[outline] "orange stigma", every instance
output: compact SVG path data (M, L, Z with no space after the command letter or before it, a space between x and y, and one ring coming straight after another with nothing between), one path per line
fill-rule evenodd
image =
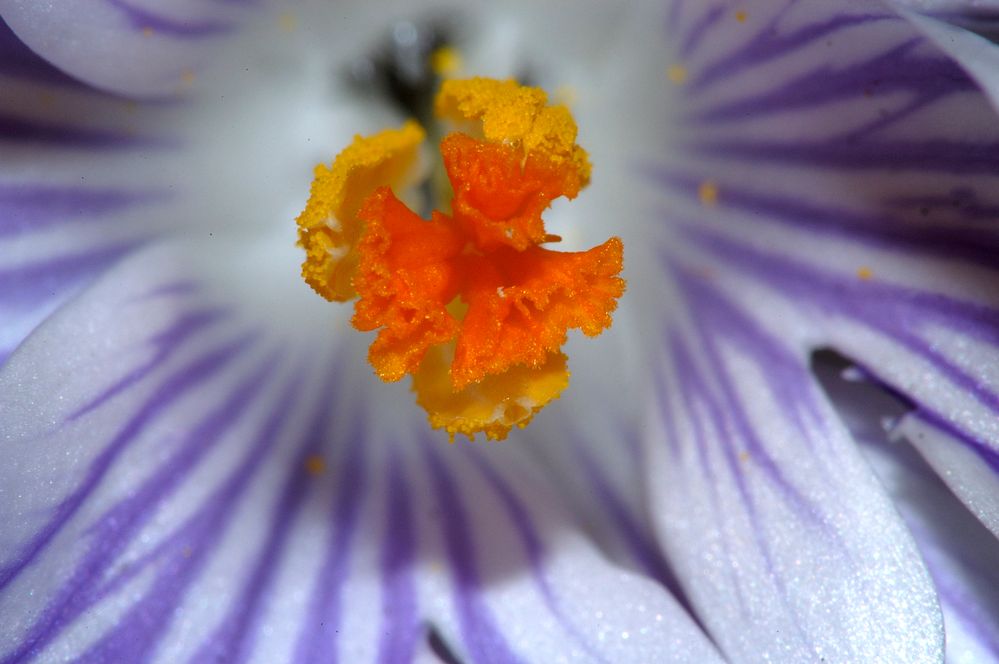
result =
M356 298L352 325L360 331L378 331L367 356L377 375L387 382L411 375L418 402L427 412L431 425L453 435L483 432L489 439L503 439L514 426L525 427L534 415L567 388L569 375L562 347L571 328L593 337L611 325L611 314L624 291L622 243L617 237L585 252L559 252L540 246L560 239L546 232L542 214L557 197L574 198L590 179L590 165L585 151L575 143L577 128L564 106L548 106L545 92L509 81L473 79L446 81L436 99L436 114L459 131L447 134L440 143L441 160L451 188L449 205L424 220L401 200L418 180L418 151L424 132L413 123L366 138L358 137L329 167L318 165L308 205L298 219L300 245L307 249L302 275L318 294L340 302Z

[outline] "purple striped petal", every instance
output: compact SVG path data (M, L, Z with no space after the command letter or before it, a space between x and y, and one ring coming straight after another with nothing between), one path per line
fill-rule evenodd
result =
M846 382L834 366L820 364L820 378L881 480L888 489L916 540L934 583L942 608L946 630L946 661L957 663L990 662L999 660L999 570L995 563L999 558L999 542L969 513L918 455L889 434L891 423L905 416L908 407L870 382Z
M4 0L0 5L0 15L19 37L41 56L71 76L101 89L136 97L172 95L183 91L189 78L214 56L220 46L239 29L247 14L260 11L259 4L247 2L207 2L192 0L164 4L140 0L67 0L56 7L18 0ZM23 66L20 72L30 74Z
M885 4L853 3L846 9L818 3L774 1L736 9L720 3L679 2L672 13L672 62L685 72L668 117L683 124L661 144L662 154L642 157L647 175L666 192L644 238L658 236L647 259L658 277L637 296L660 309L658 409L648 481L659 509L654 513L663 546L692 605L726 656L739 660L806 658L925 661L942 656L943 638L933 590L914 543L808 371L808 353L828 345L857 361L868 374L905 396L916 410L901 427L982 521L994 525L996 422L994 384L999 380L994 291L997 206L999 123L989 98L969 72Z
M293 270L271 269L257 258L269 240L234 246L223 271L239 277L223 290L217 253L183 244L165 245L126 259L39 327L0 370L0 413L8 434L7 461L0 472L0 521L6 524L0 563L0 613L10 618L0 625L0 662L64 658L87 662L406 661L443 649L466 661L550 661L567 654L582 662L653 661L666 652L676 661L717 662L719 656L691 617L659 583L608 562L536 466L517 445L448 446L443 437L425 438L423 416L405 393L369 381L360 341L350 336L349 347L329 338L330 311L302 288ZM274 316L300 323L295 329L277 330L267 321Z
M999 338L993 285L997 277L995 220L999 219L999 162L993 157L999 136L996 111L982 88L991 78L982 71L996 50L970 35L977 49L954 61L935 45L958 35L952 27L917 18L919 28L876 7L832 14L818 5L773 3L775 10L718 28L717 39L734 45L726 55L713 54L689 63L692 85L685 89L681 113L690 126L674 151L687 159L659 160L651 176L675 196L662 219L670 234L665 251L692 273L705 275L733 301L770 301L784 319L786 343L793 347L832 346L861 365L868 374L913 402L905 431L951 487L992 530L999 533L999 506L993 498L999 485L999 436L996 432ZM937 32L933 42L919 31Z
M133 103L75 84L28 50L5 27L0 29L0 183L0 360L4 360L38 324L121 258L155 238L185 234L204 245L222 248L222 237L235 227L242 234L274 229L288 230L287 221L306 192L309 165L327 157L363 122L349 128L328 120L315 96L325 72L296 68L278 81L265 65L272 53L253 49L236 51L241 76L231 77L232 60L220 64L222 79L211 89L180 103ZM294 265L290 239L282 237L274 243ZM347 125L352 114L341 110L331 115ZM281 42L277 48L294 48L293 41ZM260 90L270 90L275 96L258 94Z

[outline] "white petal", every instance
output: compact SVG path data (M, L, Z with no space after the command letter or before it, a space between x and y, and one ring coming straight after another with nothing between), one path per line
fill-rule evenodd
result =
M857 440L863 443L862 450L872 463L879 477L888 489L917 542L937 590L943 612L946 631L946 661L957 664L999 660L999 574L995 563L999 558L999 542L969 513L919 456L889 433L884 423L904 416L908 407L868 382L844 382L834 367L819 362L820 378Z
M677 273L676 285L689 316L672 315L660 349L662 381L647 440L650 454L647 477L661 542L691 603L726 656L736 661L779 660L935 661L942 655L943 637L935 596L916 549L891 504L812 379L804 350L781 339L797 321L755 294L720 287L714 278ZM740 308L751 301L755 316Z
M867 372L911 400L916 410L912 417L949 434L922 446L943 477L995 533L999 531L994 499L999 430L995 425L999 379L995 248L999 242L991 221L999 216L999 159L999 119L988 97L960 67L906 21L884 13L831 17L823 4L796 5L770 23L780 48L764 48L749 38L751 57L742 63L732 54L691 64L693 84L687 89L690 128L679 149L689 158L658 169L659 181L681 197L669 199L667 252L695 271L730 282L738 300L772 302L769 318L784 317L785 334L791 347L832 346L862 365ZM710 200L703 202L705 185L712 189Z
M24 41L43 57L71 75L89 84L111 91L136 96L174 94L182 90L185 77L201 67L238 28L248 13L262 11L257 3L208 3L192 1L174 2L168 9L159 3L137 0L65 0L54 5L20 0L3 0L0 4L0 15Z

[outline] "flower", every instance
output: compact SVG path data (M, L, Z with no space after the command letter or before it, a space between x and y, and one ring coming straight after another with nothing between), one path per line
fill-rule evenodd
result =
M0 478L0 661L686 661L922 661L997 658L996 538L999 531L995 247L999 166L999 51L986 37L996 12L978 2L853 3L678 1L621 8L575 3L422 8L302 2L272 11L256 3L191 1L164 8L137 0L51 3L0 1L0 209L0 419L6 452ZM306 197L310 170L351 140L404 120L377 91L379 82L417 113L421 78L407 73L434 42L423 25L442 25L454 50L434 58L440 68L530 79L570 99L594 168L591 188L546 219L571 247L593 246L613 234L625 239L629 285L610 332L568 351L576 368L567 394L503 443L446 445L404 393L369 376L363 341L300 281L292 221ZM848 384L820 349L832 349L850 365Z

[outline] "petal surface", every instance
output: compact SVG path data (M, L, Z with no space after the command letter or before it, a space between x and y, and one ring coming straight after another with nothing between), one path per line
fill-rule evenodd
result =
M994 532L999 528L995 503L999 438L995 424L999 367L995 288L999 171L999 123L989 97L973 77L911 23L874 4L835 14L814 4L774 5L772 11L746 15L745 21L717 19L702 39L724 41L730 49L692 59L680 109L691 130L673 146L677 159L660 159L651 176L677 195L661 215L669 254L687 253L680 262L752 309L784 326L783 336L790 347L832 346L857 361L871 375L915 404L908 436L949 485Z
M663 548L696 612L728 658L750 661L769 651L774 657L936 660L943 656L942 624L932 585L911 536L808 370L809 352L824 345L839 349L914 403L913 421L922 418L950 435L948 442L926 437L920 448L954 489L986 524L993 524L995 396L994 257L997 179L995 110L976 79L888 5L862 2L835 8L818 3L761 2L742 9L722 3L675 2L666 28L675 47L660 67L675 94L665 114L683 129L638 154L653 182L665 188L644 231L656 240L645 255L630 257L647 268L646 286L630 282L650 311L667 311L645 329L658 342L659 382L652 428L645 436L651 459L646 477ZM758 619L774 621L764 634Z
M206 2L195 0L174 1L167 7L160 3L141 0L101 0L97 2L70 0L53 4L5 0L0 5L0 15L21 39L42 57L73 77L102 89L135 97L173 95L183 91L186 81L216 54L217 49L234 33L249 12L261 12L261 5L253 2Z
M417 435L424 417L406 394L366 379L362 339L328 335L338 322L298 279L291 256L275 256L272 237L240 243L229 259L194 245L163 244L126 259L35 331L0 372L0 413L8 427L8 461L0 478L0 517L6 524L0 574L0 610L5 616L0 661L262 661L410 661L442 647L464 661L649 661L667 652L674 661L717 661L717 653L686 611L659 584L609 563L517 445L453 446ZM279 332L267 322L275 315L298 324Z
M821 358L815 362L818 377L882 482L887 487L914 537L933 580L942 608L946 630L946 662L962 663L999 661L999 579L996 563L999 558L999 542L954 496L919 455L895 436L893 426L907 414L908 406L888 393L837 363Z

